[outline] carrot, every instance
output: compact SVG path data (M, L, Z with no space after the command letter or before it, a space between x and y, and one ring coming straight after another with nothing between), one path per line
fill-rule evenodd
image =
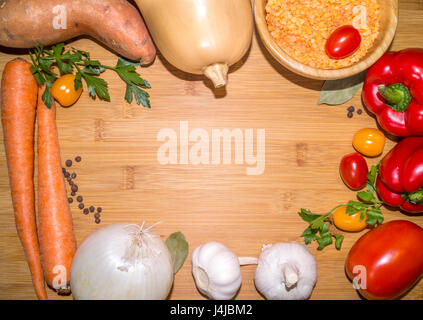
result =
M69 293L70 271L72 262L76 249L76 243L73 231L71 211L67 199L65 183L62 171L60 156L59 144L55 119L55 103L49 110L45 105L41 98L44 88L40 88L38 95L37 118L38 126L38 202L39 238L41 254L41 259L47 284L61 293Z
M7 160L13 205L17 230L24 249L30 270L36 294L39 299L47 299L40 256L40 250L37 235L34 195L34 129L38 86L30 70L30 64L22 59L14 59L6 64L3 73L1 84L1 111L4 141Z

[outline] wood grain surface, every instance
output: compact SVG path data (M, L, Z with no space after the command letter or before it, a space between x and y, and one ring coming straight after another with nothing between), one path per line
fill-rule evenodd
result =
M89 99L86 88L77 104L69 108L58 108L57 117L62 161L81 155L82 161L72 166L71 171L77 173L76 182L86 205L102 206L101 225L95 224L93 214L84 215L74 202L71 206L76 237L79 244L90 233L102 226L117 222L145 222L149 225L161 221L154 229L164 238L175 231L183 231L190 245L190 252L202 243L214 240L222 242L240 256L258 256L262 245L283 241L303 241L299 236L307 225L296 214L302 206L322 214L338 204L354 198L355 194L343 184L338 173L338 165L342 156L353 151L351 143L353 135L358 129L377 126L375 120L366 113L348 119L346 108L351 105L363 109L359 93L353 100L342 106L315 105L323 82L301 77L281 67L270 55L255 34L250 50L243 60L231 68L228 86L224 89L213 90L210 82L204 81L202 77L182 73L170 65L159 55L153 65L139 70L151 84L151 110L125 103L123 99L125 87L116 74L108 71L103 75L109 84L111 103ZM187 121L190 129L201 128L211 134L212 129L253 129L256 136L257 129L265 129L265 172L261 175L246 175L247 164L183 164L161 165L156 156L163 142L156 140L160 129L169 128L179 132L180 121ZM34 299L35 295L26 261L15 227L4 147L0 144L0 299ZM309 245L318 262L318 281L310 299L360 299L344 272L344 262L349 249L363 233L346 233L342 251L337 251L332 247L317 252L315 244ZM423 2L419 0L401 0L399 24L392 50L423 46ZM190 257L175 278L171 299L205 299L197 292L190 270ZM92 57L110 65L115 63L116 56L92 40L79 39L70 43L74 47L91 52ZM253 285L254 266L242 267L243 283L236 299L262 299ZM414 221L423 227L423 216L409 216L383 208L386 220L403 219ZM2 48L0 55L0 72L9 60L21 54ZM423 299L423 281L419 282L403 299ZM71 299L71 297L59 297L49 289L50 299ZM391 149L395 142L388 140L384 154ZM377 163L378 159L368 159L369 164Z

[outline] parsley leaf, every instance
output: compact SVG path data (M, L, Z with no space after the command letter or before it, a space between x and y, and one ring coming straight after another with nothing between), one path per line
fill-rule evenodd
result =
M372 207L366 212L367 216L366 223L371 226L373 226L377 224L382 224L384 220L383 214L382 213L380 207Z
M302 208L301 209L299 213L300 217L305 221L310 223L311 222L315 220L317 218L322 216L323 215L313 214L310 210Z
M110 101L110 98L107 87L107 83L104 79L93 76L91 76L85 73L82 73L82 76L86 82L88 88L89 94L92 98L96 98L96 94L102 100Z
M379 169L380 165L380 164L376 165L376 166L374 165L372 166L368 174L367 173L368 184L374 186Z
M313 241L316 241L318 244L317 250L321 250L327 246L331 245L333 242L333 237L335 237L336 250L340 250L341 246L342 240L338 240L341 235L330 231L329 227L332 221L330 216L333 210L332 211L322 215L312 213L310 210L302 208L298 214L305 222L309 223L309 226L305 229L301 235L304 239L304 243L308 245Z
M357 193L357 197L364 202L372 202L376 201L376 199L374 193L369 190L367 191L362 191Z
M342 245L343 239L344 241L344 236L342 235L336 234L335 237L335 246L337 250L341 250L340 249Z
M125 98L128 102L129 103L131 103L134 95L136 101L138 105L142 104L145 107L149 108L151 107L149 99L149 94L145 91L137 87L136 85L132 84L128 84L126 89Z
M136 71L136 66L139 66L139 63L132 62L124 59L120 57L116 65L115 69L118 74L121 78L127 85L126 87L125 98L129 104L132 102L134 97L138 105L142 104L145 107L150 108L149 94L143 89L147 89L151 88L149 82L141 78L141 77Z
M43 93L42 95L42 99L45 104L49 109L52 107L53 103L53 98L50 89L52 85L50 82L47 82Z

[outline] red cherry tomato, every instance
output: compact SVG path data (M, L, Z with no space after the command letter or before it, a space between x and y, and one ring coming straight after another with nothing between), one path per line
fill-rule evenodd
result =
M350 25L346 25L338 28L330 35L326 43L325 48L327 54L330 58L335 59L342 59L347 57L352 54L357 50L360 45L361 41L361 37L359 31Z
M365 233L352 247L347 257L345 266L348 277L360 286L359 291L366 299L393 299L402 295L412 287L423 274L423 229L419 226L411 222L403 220L398 220L385 223Z
M341 159L340 166L340 174L342 179L347 186L353 190L357 190L361 189L366 185L367 181L368 166L364 157L357 153L353 153L345 156Z

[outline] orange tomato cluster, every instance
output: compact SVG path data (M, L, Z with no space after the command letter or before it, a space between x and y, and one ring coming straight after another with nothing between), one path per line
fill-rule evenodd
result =
M376 157L383 153L386 138L381 130L370 128L365 128L355 132L352 143L354 148L358 153L351 154L343 157L340 164L340 174L345 184L353 190L360 190L366 185L367 179L368 167L366 161L362 155L369 157ZM347 206L342 206L333 212L332 217L333 222L336 227L344 231L357 232L366 228L366 214L362 220L359 212L351 215L346 213Z

